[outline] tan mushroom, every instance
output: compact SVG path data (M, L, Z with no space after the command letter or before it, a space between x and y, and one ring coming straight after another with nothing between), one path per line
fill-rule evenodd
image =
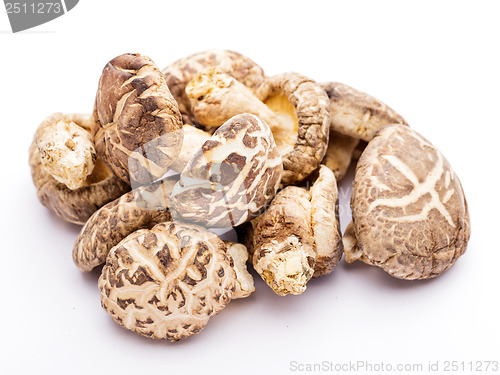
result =
M389 124L398 123L407 125L406 121L401 116L388 106L377 99L367 94L342 83L335 82L321 83L321 86L326 92L330 100L331 124L332 130L352 137L366 141L370 141L378 130Z
M181 173L189 162L193 159L196 153L211 136L211 134L207 132L197 128L191 125L183 125L184 138L182 146L180 153L178 157L169 168L175 171Z
M178 177L172 176L150 185L140 187L131 191L117 199L107 204L92 215L81 230L73 248L73 261L80 270L86 272L90 271L95 267L105 262L107 256L111 248L116 245L128 235L140 229L148 229L161 222L171 220L171 215L168 209L168 198Z
M61 113L55 113L46 118L38 127L34 137L34 140L40 153L41 161L46 172L59 182L65 184L69 189L73 190L85 185L88 176L92 173L97 155L94 146L90 133Z
M183 339L200 332L206 325L211 317L217 314L230 302L236 287L236 274L232 267L231 259L226 253L226 247L220 238L203 228L193 225L167 222L156 225L150 230L145 229L137 231L128 236L110 251L98 283L101 294L102 306L118 324L141 335L157 339L165 339L172 341Z
M33 182L36 188L38 198L41 203L63 220L76 224L83 225L92 214L105 204L115 199L130 190L129 186L113 175L99 157L92 162L92 142L89 143L83 132L87 133L80 125L69 120L73 115L66 116L59 114L54 114L47 119L40 125L41 131L36 133L29 150L29 162ZM54 138L66 141L73 139L79 148L77 153L69 149L59 154L60 158L54 158L43 164L40 149L47 159L57 148L49 147L51 136L49 129L60 131L61 135ZM59 175L59 179L64 181L74 189L72 189L57 180L49 171ZM75 173L72 169L71 164L83 166ZM92 173L86 175L91 167ZM83 175L85 178L82 182Z
M353 154L360 140L331 130L328 147L324 158L322 164L326 165L334 174L337 181L340 181L345 175L353 158Z
M141 185L150 183L162 177L177 157L181 149L183 136L181 115L162 74L150 58L136 54L124 54L113 59L105 67L101 76L96 97L94 115L95 125L91 128L97 153L118 177L129 184Z
M357 245L351 246L346 257L347 261L361 260L366 263L377 266L395 277L409 280L435 277L447 270L465 252L470 234L470 224L466 200L459 180L440 151L420 135L405 125L390 125L380 130L366 148L358 162L353 187L351 204L352 208L354 233Z
M271 128L277 145L283 159L284 169L282 184L287 185L300 181L316 170L324 156L327 148L330 126L329 103L327 95L321 87L311 79L297 73L285 73L269 78L261 88L262 101L248 88L233 78L216 68L211 68L203 71L193 78L186 88L186 92L191 101L192 110L200 124L213 127L219 126L233 116L245 112L253 114L263 119Z
M268 284L278 295L299 294L305 291L307 283L312 276L320 277L330 273L340 260L343 248L338 217L338 195L335 177L331 171L325 166L320 166L319 176L309 192L303 188L292 186L287 187L277 194L267 211L262 215L254 230L253 245L254 249L253 260L254 268Z
M230 119L213 134L196 153L181 174L180 179L174 188L170 200L170 205L182 219L209 227L228 227L240 225L258 215L274 196L278 188L283 168L279 152L274 142L273 136L267 124L255 116L248 114L241 114Z
M197 121L191 111L190 101L186 94L185 89L188 83L193 79L196 74L205 69L211 67L217 67L223 72L231 76L246 86L257 95L259 95L259 89L265 78L263 70L257 64L247 57L233 51L223 50L206 50L208 51L199 52L179 60L166 67L163 71L167 84L173 96L177 102L185 124L198 125Z
M247 248L242 244L229 241L223 241L227 248L227 252L231 257L233 261L233 268L236 273L236 282L235 291L231 299L236 299L248 297L250 295L255 291L254 281L252 275L248 272L247 263L249 256Z

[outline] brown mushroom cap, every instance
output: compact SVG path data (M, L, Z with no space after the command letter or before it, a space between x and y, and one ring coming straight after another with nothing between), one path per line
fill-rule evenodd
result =
M281 125L279 129L273 129L273 134L283 159L284 170L282 184L287 185L301 181L317 169L323 159L328 145L330 124L329 100L324 90L314 81L298 73L289 72L270 77L261 91L267 93L263 100L266 105L279 116Z
M112 247L116 245L127 236L137 230L151 227L161 222L171 220L167 199L174 185L177 181L177 176L165 178L158 182L135 189L107 204L93 214L84 225L73 247L73 261L80 270L86 272L90 271L95 267L105 262L108 253Z
M39 201L46 207L63 220L76 224L83 225L94 212L107 203L119 197L123 194L130 190L129 186L113 175L101 160L97 158L93 171L87 178L85 183L82 187L72 190L65 185L57 181L47 172L42 164L39 151L35 142L33 141L29 150L29 161L33 182L36 188Z
M102 306L118 324L143 336L174 341L188 337L201 331L205 326L210 318L220 312L231 299L235 290L236 276L231 260L226 254L226 247L220 238L201 227L185 224L166 222L157 225L150 230L139 230L128 236L110 251L98 283L101 294Z
M191 101L192 110L200 124L213 127L219 126L233 116L243 113L248 113L258 116L268 124L272 131L277 146L283 158L284 168L282 184L287 185L303 180L318 167L325 154L327 146L330 126L329 103L327 95L318 84L304 76L297 73L285 73L269 78L260 89L264 103L246 87L233 78L216 68L209 68L196 75L186 88L186 92Z
M170 201L172 208L185 220L209 227L227 227L240 225L256 216L274 196L278 188L283 168L280 154L276 146L270 129L265 122L250 114L242 114L233 117L220 127L194 156L182 173L179 181L174 188Z
M237 80L242 83L258 95L259 88L265 78L262 68L250 59L236 52L225 50L209 50L200 52L178 60L165 68L163 71L167 84L173 96L177 102L185 124L198 125L196 120L191 111L190 101L185 92L186 85L193 79L196 74L205 69L211 67L218 67L225 73L229 74Z
M175 171L181 173L189 162L193 159L195 154L211 136L211 134L207 132L197 128L191 125L183 125L184 138L182 146L180 153L178 157L170 167L170 169Z
M98 154L118 177L129 184L134 183L140 185L149 183L163 176L180 152L183 138L181 115L162 74L150 58L136 54L124 54L110 61L105 67L99 82L94 111L95 124L92 129L96 149Z
M370 141L378 130L389 124L398 123L407 125L406 121L399 114L382 102L375 98L367 94L342 83L335 82L321 83L321 86L326 92L330 100L331 124L332 130L355 138Z
M393 276L404 279L424 279L437 276L449 268L465 252L470 234L470 225L466 200L459 180L446 159L432 144L407 126L399 125L391 125L380 130L366 148L358 163L354 182L351 202L354 226L360 260L380 267Z

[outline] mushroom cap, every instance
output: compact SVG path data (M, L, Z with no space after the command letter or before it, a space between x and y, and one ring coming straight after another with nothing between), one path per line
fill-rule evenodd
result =
M185 124L197 125L197 121L191 111L191 106L190 101L185 92L186 86L194 77L199 72L209 67L218 67L225 73L229 74L249 88L258 95L259 88L266 78L262 68L249 58L237 52L226 50L218 50L214 49L196 53L176 61L164 69L163 73L170 91L177 102Z
M289 185L301 181L318 168L325 155L329 139L330 123L329 99L324 90L314 81L298 73L290 72L269 77L262 89L264 103L280 117L282 128L272 130L280 150L283 160L284 169L282 184Z
M446 159L431 143L407 126L396 124L381 129L369 143L358 162L353 187L351 204L356 238L361 261L378 266L393 276L403 279L424 279L437 276L449 268L465 252L470 234L469 216L465 197L459 180Z
M184 137L182 147L180 153L178 157L170 167L170 169L180 173L183 171L186 166L193 158L195 154L211 136L211 134L207 132L195 127L191 125L184 125L183 128Z
M95 267L105 262L107 256L111 248L116 245L128 235L139 229L148 229L161 222L172 220L168 207L168 196L177 180L177 176L171 176L149 185L142 186L127 193L102 207L91 216L82 228L73 248L73 261L80 270L86 272L90 271Z
M337 82L321 83L321 86L326 92L330 100L331 124L332 130L359 139L370 141L378 130L387 125L395 123L407 124L403 117L381 101L365 93L355 89L347 85Z
M181 149L183 136L181 115L162 74L150 58L136 54L124 54L113 59L105 67L101 76L96 97L94 113L95 124L92 129L96 149L98 154L116 175L126 183L141 185L149 183L163 176L177 157Z
M107 203L119 197L123 194L130 190L129 186L112 174L103 162L97 157L92 173L87 178L83 186L74 190L69 189L66 185L55 180L45 169L42 163L39 151L35 141L33 141L29 149L29 163L33 182L37 191L37 195L40 202L51 211L64 220L76 224L83 225L89 218L92 214Z
M314 244L314 237L311 225L311 211L310 192L302 188L294 186L288 186L278 193L267 210L260 218L254 230L253 246L254 244L253 264L254 268L276 294L283 296L289 294L300 294L305 291L307 283L313 275L316 255Z
M222 310L231 299L235 289L236 275L232 267L231 260L226 254L226 247L220 238L203 228L194 225L166 222L157 225L150 230L140 230L131 234L110 251L98 283L101 293L102 306L118 324L141 335L153 338L174 341L188 337L201 331L208 322L209 318Z
M171 207L185 220L209 227L224 227L237 226L257 216L275 195L279 185L283 168L280 154L277 148L271 131L267 124L254 115L242 114L233 117L223 124L197 152L181 174L180 179L173 189L170 201Z
M331 273L342 257L343 251L342 234L341 234L338 209L339 207L339 198L336 180L334 174L328 167L321 165L319 169L319 175L310 190L311 198L311 224L314 240L316 256L316 262L314 268L314 277L320 277Z

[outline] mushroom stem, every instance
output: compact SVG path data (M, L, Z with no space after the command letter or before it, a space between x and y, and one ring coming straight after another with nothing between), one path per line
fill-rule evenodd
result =
M243 113L249 113L257 116L264 120L269 126L273 132L280 127L280 122L276 114L265 104L257 98L251 90L241 83L216 67L212 67L204 70L197 74L191 82L186 86L186 92L191 102L191 108L197 119L200 124L210 127L218 127L235 115Z
M65 184L69 189L74 190L86 185L86 178L92 173L97 156L91 136L88 131L71 120L66 116L60 113L55 113L44 120L39 126L35 134L34 140L38 148L43 166L46 171L59 182Z
M357 260L362 260L362 252L359 247L355 234L354 223L351 221L346 229L342 240L343 242L346 263L352 263Z
M248 271L247 267L248 253L247 249L245 245L229 241L224 241L227 248L227 251L233 260L233 268L236 274L236 289L231 299L245 298L252 294L255 290L254 282L252 275Z

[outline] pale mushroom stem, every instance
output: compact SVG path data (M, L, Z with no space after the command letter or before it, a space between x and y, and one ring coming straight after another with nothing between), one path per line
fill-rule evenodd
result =
M257 116L266 122L273 131L280 128L280 122L276 114L265 104L257 98L251 90L241 83L227 74L223 73L217 68L213 67L202 71L186 86L186 93L191 101L192 110L200 124L210 127L217 127L221 125L232 117L242 113L249 113Z

